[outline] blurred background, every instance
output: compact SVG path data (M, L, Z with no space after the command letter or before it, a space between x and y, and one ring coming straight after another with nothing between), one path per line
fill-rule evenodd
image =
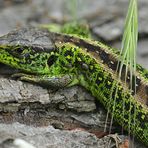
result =
M35 26L39 24L57 23L62 25L63 23L75 20L81 21L85 20L89 25L93 36L96 40L100 40L107 44L116 48L120 48L121 44L121 40L124 26L124 22L128 7L129 0L0 0L0 36L1 36L16 28L30 25ZM148 0L138 0L139 16L139 38L137 55L137 59L138 63L142 64L146 68L148 68L148 9Z

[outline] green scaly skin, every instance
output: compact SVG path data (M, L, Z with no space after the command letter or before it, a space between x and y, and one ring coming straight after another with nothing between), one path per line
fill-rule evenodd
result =
M73 35L69 35L51 32L46 29L28 28L23 28L23 29L12 32L0 38L0 62L15 68L20 69L23 73L14 74L13 77L18 77L20 80L37 83L47 87L54 87L58 88L65 87L69 87L75 85L80 85L84 87L91 92L93 96L95 96L114 117L114 121L115 120L128 131L128 130L142 142L148 145L148 75L148 71L143 68L139 65L137 65L137 71L135 74L137 81L136 89L137 88L136 96L133 96L131 91L128 88L129 82L127 77L127 84L125 84L123 80L119 80L116 71L117 64L119 59L119 52L99 42L93 41L84 37L77 37ZM114 97L116 89L112 86L116 85L117 91L116 99L114 102ZM111 93L111 88L112 90L112 96Z

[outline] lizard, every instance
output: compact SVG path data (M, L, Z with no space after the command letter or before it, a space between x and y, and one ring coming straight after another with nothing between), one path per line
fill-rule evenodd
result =
M114 120L122 126L125 130L129 130L129 126L132 134L143 143L148 146L148 71L141 66L137 64L137 71L133 74L136 78L136 96L129 88L129 79L127 76L127 84L122 78L118 80L118 71L116 71L117 65L120 60L119 51L113 48L107 46L99 41L95 41L91 39L87 36L82 36L76 35L72 31L69 35L66 31L64 33L54 32L46 28L25 27L11 32L1 37L0 38L0 63L8 65L16 69L22 70L22 71L11 76L17 78L20 80L38 84L44 87L58 88L69 87L74 85L78 85L82 86L92 93L92 95L97 98L102 105L114 116ZM116 86L118 90L116 96L116 101L114 106L114 98L116 90L113 86ZM121 75L125 75L125 70L126 64Z

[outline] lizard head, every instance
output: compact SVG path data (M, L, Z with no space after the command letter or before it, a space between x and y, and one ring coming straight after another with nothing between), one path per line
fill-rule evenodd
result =
M0 37L0 62L2 63L21 70L31 73L42 74L49 73L49 69L51 65L55 63L57 56L56 58L55 52L56 54L56 49L53 43L50 38L49 32L46 30L39 29L35 28L22 28L22 29L10 32L10 33L4 36Z

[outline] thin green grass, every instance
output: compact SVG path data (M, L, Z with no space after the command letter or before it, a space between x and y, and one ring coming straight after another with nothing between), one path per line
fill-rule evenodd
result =
M119 79L121 79L121 74L123 70L123 65L126 64L125 78L125 84L127 83L128 71L128 67L129 65L129 69L130 75L129 73L130 84L129 88L130 88L133 93L134 91L134 96L136 93L136 78L137 77L133 76L136 71L136 51L137 47L138 33L138 19L137 0L130 0L129 6L126 19L125 22L124 34L123 35L121 49L120 56L122 60L119 68ZM130 128L131 122L131 117L129 114L129 119L128 132L130 137L131 131L131 126ZM136 114L136 108L134 111L134 114ZM135 120L134 118L134 123L132 124L135 124ZM124 118L124 114L123 112L123 116ZM124 109L124 105L123 108ZM124 110L122 111L124 112ZM131 107L131 104L130 105Z
M138 29L138 21L137 12L138 14L137 5L137 0L130 0L129 6L126 19L125 22L124 32L122 40L121 50L120 54L121 60L120 68L118 64L118 67L116 68L119 68L119 78L121 78L121 75L124 63L126 63L126 65L129 65L130 69L130 77L136 70L136 51L137 47ZM130 86L131 90L133 88L132 84L132 77L131 76L130 78Z
M65 0L65 3L67 7L66 9L69 11L69 14L72 20L70 21L75 22L77 21L77 0Z
M117 69L118 72L119 70L118 76L119 82L121 79L122 76L123 78L123 74L124 72L124 76L125 84L127 84L127 77L129 77L130 84L128 85L132 93L133 91L135 96L136 92L136 78L134 75L134 74L136 71L136 51L137 47L138 31L138 17L137 0L130 0L127 14L125 22L124 30L121 47L120 58L118 59L122 59L118 62ZM113 109L115 108L116 104L116 99L118 91L118 82L117 82L116 86L114 85L113 88L116 87L115 95L116 96L112 96L112 92L111 91L111 95L110 100L113 97L114 101L114 104ZM130 137L131 131L131 116L129 114L129 120L128 131ZM110 126L110 133L113 121L114 114L112 114ZM123 110L122 114L124 118L124 108L125 102L123 102ZM108 109L107 118L108 118L108 115L109 111ZM124 70L124 65L126 65L126 67ZM135 109L134 114L136 114L136 110ZM132 123L133 124L135 124L135 120L134 118L134 123ZM108 120L108 119L106 119L106 124ZM130 105L131 107L131 104Z

